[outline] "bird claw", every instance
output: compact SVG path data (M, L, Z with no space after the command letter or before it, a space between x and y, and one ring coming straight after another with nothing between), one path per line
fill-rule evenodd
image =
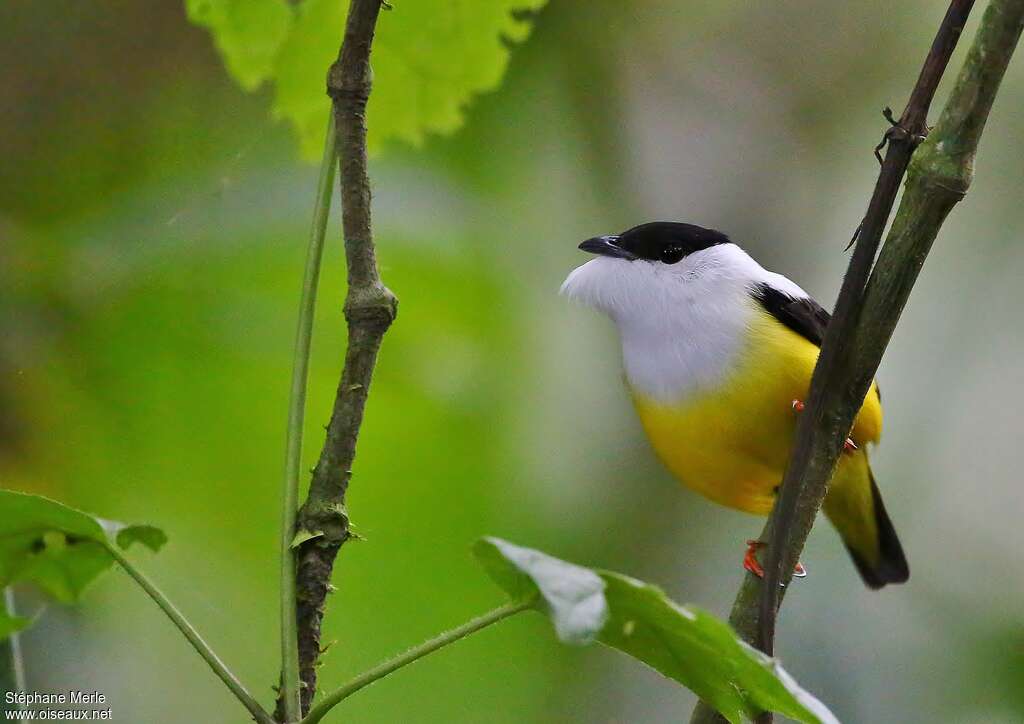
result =
M743 561L743 568L759 578L764 578L764 571L757 559L756 552L759 548L763 548L766 544L758 540L746 540L747 549Z
M843 452L851 454L859 449L859 447L849 436L844 443ZM795 413L800 413L804 411L805 407L805 403L798 399L793 399L791 405L792 408Z
M752 574L759 578L764 578L764 571L757 558L757 550L766 547L767 544L759 540L750 539L746 541L747 549L743 561L743 568ZM793 578L803 578L807 576L807 571L801 562L797 562L794 571ZM780 582L780 587L785 585Z

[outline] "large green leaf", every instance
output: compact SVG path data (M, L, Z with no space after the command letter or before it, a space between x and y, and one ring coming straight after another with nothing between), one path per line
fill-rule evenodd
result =
M278 52L288 34L292 21L293 15L286 0L184 0L189 20L210 30L228 69L240 85L250 92L260 86L273 71Z
M374 83L368 110L369 143L372 150L392 137L417 145L427 133L451 133L462 124L464 108L474 95L497 88L507 67L510 43L525 40L532 24L523 14L541 8L547 0L495 0L473 3L456 3L439 0L396 0L393 11L380 14L372 56ZM275 114L291 122L299 136L303 156L309 159L319 158L329 101L325 93L326 71L338 54L348 4L346 0L304 0L292 12L283 0L186 0L190 19L210 30L229 70L243 88L252 90L268 79L276 86Z
M477 542L475 553L490 575L514 600L536 599L538 608L550 616L560 640L576 643L595 639L639 660L691 689L733 723L772 710L801 722L828 724L838 721L821 702L799 686L778 663L742 642L728 625L698 608L676 604L656 587L613 572L590 570L492 537Z
M605 583L599 575L592 570L562 561L535 550L521 547L496 538L486 538L476 545L475 553L493 579L515 600L539 596L553 623L559 639L566 643L581 644L591 643L602 629L608 618L608 607L605 595Z
M164 533L155 527L143 525L128 525L95 517L44 497L0 489L0 588L16 582L33 582L63 604L77 601L85 587L110 566L113 560L107 549L108 544L126 548L136 541L156 552L166 541ZM0 613L0 637L25 625L26 621Z

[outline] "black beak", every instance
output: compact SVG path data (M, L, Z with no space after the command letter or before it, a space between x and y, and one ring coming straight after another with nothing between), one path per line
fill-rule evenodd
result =
M638 258L636 255L618 246L619 236L613 235L590 238L580 244L578 248L586 252L598 255L616 258L620 258L632 261Z

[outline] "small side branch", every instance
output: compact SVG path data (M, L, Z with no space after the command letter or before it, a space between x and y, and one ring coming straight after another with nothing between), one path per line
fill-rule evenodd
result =
M317 706L313 708L300 724L317 724L334 707L342 701L360 690L402 668L459 640L532 607L532 601L508 603L473 619L456 628L441 634L386 661L365 672L326 696Z
M219 678L250 713L253 720L261 724L273 724L273 718L260 705L234 674L209 646L185 617L163 592L126 557L113 542L105 546L107 551L114 559L159 607L179 630Z
M368 393L382 339L397 314L397 298L380 282L371 230L371 191L367 168L366 133L366 107L371 88L370 54L378 15L382 5L381 0L351 0L339 57L329 71L327 85L333 103L340 168L341 199L347 268L348 290L344 308L348 331L348 342L343 369L320 457L313 473L309 494L298 513L297 530L306 539L297 549L296 562L297 630L302 715L308 713L317 685L317 663L320 655L321 625L333 567L339 549L350 537L345 501Z

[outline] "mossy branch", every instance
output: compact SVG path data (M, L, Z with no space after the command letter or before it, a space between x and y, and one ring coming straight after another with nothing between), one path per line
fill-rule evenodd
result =
M864 398L925 259L949 211L965 196L972 179L979 140L1001 81L1024 26L1024 0L991 0L961 71L938 122L910 163L904 194L882 251L871 266L895 193L886 208L878 193L890 194L891 177L913 151L916 118L911 115L916 89L891 141L880 178L821 353L806 411L798 425L797 440L779 499L761 537L770 544L764 587L758 578L747 575L735 600L730 621L743 638L771 652L774 635L774 621L783 590L778 583L787 584L820 506L843 441ZM971 4L953 2L944 22L945 29L953 13L961 29ZM697 723L722 721L712 709L701 703L691 721ZM930 60L943 34L940 29Z

